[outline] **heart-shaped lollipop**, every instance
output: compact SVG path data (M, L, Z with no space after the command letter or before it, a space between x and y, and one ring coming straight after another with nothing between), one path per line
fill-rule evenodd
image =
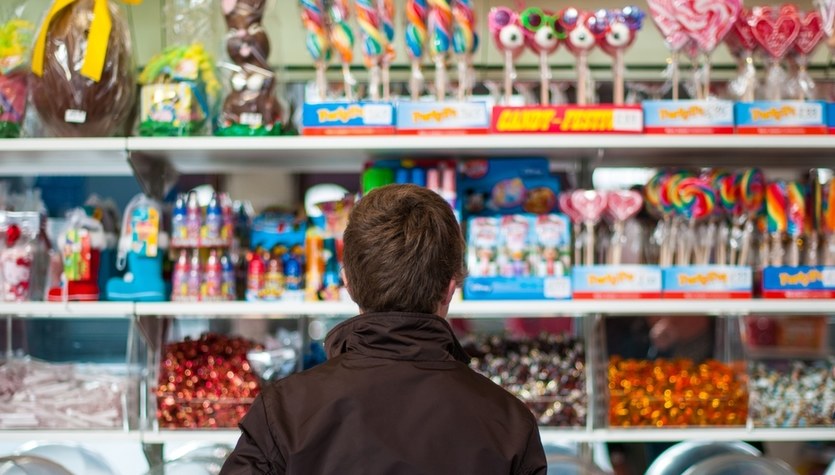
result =
M752 34L762 49L774 60L782 59L793 45L800 32L801 25L796 10L782 8L779 13L768 7L754 8L751 20Z
M732 28L739 15L742 4L741 0L673 0L674 15L690 37L697 45L700 51L707 55L711 54Z
M673 5L673 0L648 0L650 14L654 22L664 38L668 48L673 52L678 52L691 40L675 17L675 11Z
M519 15L514 11L505 7L494 7L488 15L488 27L498 50L503 54L505 59L504 74L505 103L509 103L512 95L513 81L515 77L514 60L524 51L525 43L525 36L520 21Z
M558 198L559 208L562 213L568 216L572 223L578 224L582 223L583 219L581 215L574 209L571 203L571 192L562 192Z
M800 29L794 44L794 49L799 53L803 55L811 55L819 44L824 35L823 20L819 12L815 11L809 11L800 18Z
M611 191L606 194L607 207L606 212L617 221L625 221L636 215L641 209L643 205L643 198L639 192L630 190L619 190L617 191Z
M570 202L571 206L579 215L584 222L595 224L600 221L601 217L607 206L607 199L605 194L594 190L575 190L570 196Z
M727 39L727 41L732 50L741 50L745 52L753 52L759 44L753 34L751 23L752 13L749 9L743 9L733 27Z

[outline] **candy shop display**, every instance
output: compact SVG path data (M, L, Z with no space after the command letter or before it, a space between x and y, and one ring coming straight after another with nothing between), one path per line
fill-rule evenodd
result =
M615 427L669 427L692 426L744 426L748 415L748 393L744 373L733 366L712 359L701 363L686 359L652 361L625 359L614 357L609 361L609 425Z
M231 0L221 2L222 11L228 28L226 47L231 63L224 66L229 70L231 87L224 99L217 126L216 135L227 136L260 136L281 134L283 112L282 107L275 96L276 84L276 74L269 66L270 42L266 31L261 23L267 3L262 0Z
M183 341L165 344L161 355L158 382L155 391L157 406L157 420L161 428L173 429L222 428L235 428L260 390L260 383L247 358L247 352L261 347L246 339L215 334L204 334L195 340L187 338Z
M470 336L462 338L462 344L471 358L470 367L500 385L523 401L535 415L540 426L585 427L589 404L586 388L586 374L585 351L582 341L569 336L544 334L534 338L524 338L495 336Z
M751 417L756 427L784 428L789 427L835 427L835 359L830 358L821 360L757 361L751 363L749 371L750 405Z
M167 47L147 61L137 80L141 85L139 128L139 136L178 136L205 135L210 131L221 86L215 72L215 60L206 47L214 42L212 22L213 5L208 1L164 0L163 5L164 19L163 23Z
M0 429L123 429L126 422L126 398L133 389L135 383L125 376L96 366L50 363L27 359L20 360L14 359L0 365Z
M163 278L163 258L164 252L161 248L167 235L161 232L161 208L159 203L142 194L134 196L125 209L118 247L117 269L125 272L124 276L111 278L106 285L106 301L133 301L154 302L167 300L166 284Z
M0 11L0 138L15 138L21 135L27 100L28 86L28 75L26 69L28 63L35 30L35 25L15 15L5 16Z
M47 12L35 41L32 57L31 101L49 135L64 137L84 137L111 136L121 131L134 106L135 82L133 59L129 27L116 1L73 0L69 1L55 1Z

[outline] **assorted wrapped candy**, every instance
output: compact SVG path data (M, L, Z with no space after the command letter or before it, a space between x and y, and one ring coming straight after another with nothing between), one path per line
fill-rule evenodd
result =
M0 138L14 138L21 135L27 100L28 88L28 75L26 68L28 62L35 30L35 26L31 23L15 16L7 19L0 13Z
M758 361L751 364L749 378L751 414L755 426L776 428L791 427L835 426L835 358L810 361L797 360L785 361Z

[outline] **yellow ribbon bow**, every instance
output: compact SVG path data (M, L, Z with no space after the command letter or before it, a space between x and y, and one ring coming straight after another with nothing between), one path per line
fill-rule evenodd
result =
M100 80L104 66L112 25L112 21L108 6L108 0L94 0L93 11L93 17L90 25L87 46L87 51L83 61L80 73L84 76L96 82ZM32 68L33 73L39 76L43 75L46 40L49 27L55 16L68 6L76 2L78 0L55 0L46 16L39 32L33 49ZM127 4L138 5L142 0L121 0Z

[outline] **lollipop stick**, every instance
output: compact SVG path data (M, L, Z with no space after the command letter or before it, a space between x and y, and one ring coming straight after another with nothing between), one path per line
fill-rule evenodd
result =
M324 62L318 61L316 64L316 84L318 95L321 101L326 98L327 92L326 66Z
M625 229L624 221L615 221L610 254L610 265L620 265L622 260L622 253Z
M745 74L748 83L746 86L743 96L743 101L748 102L752 102L755 100L756 76L756 70L754 63L753 52L748 52L745 59Z
M467 60L467 98L472 96L476 81L476 74L474 65L474 61L472 55L468 55Z
M391 97L390 82L390 65L388 60L384 60L382 68L382 96L384 101L389 101Z
M811 266L817 266L819 261L818 250L819 252L820 241L819 237L816 233L812 232L806 239L806 244L807 242L805 257L806 265Z
M420 61L416 60L413 60L411 66L410 88L411 96L412 101L418 101L423 89L423 83L424 79L421 68Z
M673 51L671 57L672 79L672 99L675 101L679 100L680 76L680 70L679 66L680 52L678 51Z
M614 58L614 62L613 66L614 70L614 83L613 85L614 105L623 105L625 96L624 85L625 66L624 65L624 54L623 49L617 49Z
M468 64L464 58L460 58L457 65L458 75L458 100L463 102L466 98L467 94L468 74Z
M782 240L782 235L779 233L772 233L771 237L770 262L772 266L779 267L783 266L784 262L784 252Z
M711 62L710 55L705 54L704 71L704 88L703 97L705 100L710 98L710 94L711 82L710 78L711 76Z
M753 231L753 224L750 217L744 223L742 232L740 248L739 259L736 265L743 266L749 266L749 256Z
M513 84L513 80L515 77L515 71L513 61L513 53L508 50L505 53L505 62L504 85L504 101L506 105L510 103L512 95Z
M379 64L375 64L370 67L369 94L372 101L380 101L381 70Z
M584 244L584 239L581 228L578 224L573 227L574 241L574 255L573 262L576 267L582 265L582 252Z
M551 77L551 73L548 61L548 56L545 51L541 51L539 55L540 77L540 104L545 105L549 104L549 84Z
M353 88L355 81L351 74L350 68L350 64L346 62L342 66L344 87L346 100L350 102L354 100L353 92Z
M589 266L594 264L595 237L594 234L594 223L587 221L585 225L587 235L587 239L585 253L585 265Z
M577 105L587 105L587 87L589 70L588 72L588 57L586 52L580 52L577 57L577 72L578 76L576 89L577 93Z
M835 265L835 234L828 234L826 235L823 264L826 266L831 266Z
M727 256L729 241L729 237L730 231L727 222L723 222L719 224L717 243L716 264L719 265L724 265L728 264Z
M787 260L787 265L793 267L798 267L800 264L800 253L802 245L802 239L799 237L793 237L789 247L789 250Z
M444 58L442 54L437 54L435 61L435 65L436 73L435 77L436 97L439 102L444 100L446 93L446 85L447 81L446 74L446 67Z

